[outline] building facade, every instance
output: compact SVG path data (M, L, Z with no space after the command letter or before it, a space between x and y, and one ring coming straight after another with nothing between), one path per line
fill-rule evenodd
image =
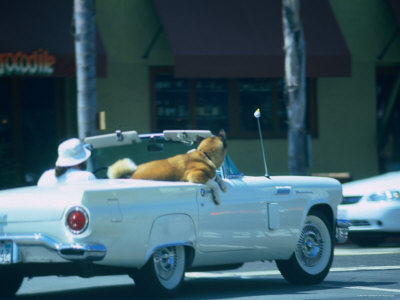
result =
M140 133L170 129L226 129L229 141L229 152L240 169L247 174L264 174L256 123L253 114L255 108L261 108L264 142L269 170L272 175L287 174L287 150L283 44L280 0L219 1L171 0L96 0L96 9L98 70L97 87L98 110L105 113L105 127L97 133L108 133L117 130L136 130ZM310 174L347 172L351 178L356 179L399 168L399 130L400 10L396 1L372 0L301 0L306 45L307 99L307 130L310 137ZM57 143L76 134L76 89L73 59L73 38L71 31L72 1L44 1L48 21L40 23L37 18L43 11L26 1L21 0L8 4L11 17L3 21L3 35L11 35L10 41L0 46L1 133L0 148L0 167L8 174L2 177L18 180L36 176L55 162ZM33 28L38 34L26 35L26 26ZM35 67L34 58L40 64Z

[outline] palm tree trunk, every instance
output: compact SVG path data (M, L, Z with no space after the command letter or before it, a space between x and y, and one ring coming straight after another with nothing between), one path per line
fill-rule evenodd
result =
M76 65L77 79L77 102L78 128L79 138L84 139L82 138L96 134L96 117L97 107L96 84L96 58L95 35L94 0L74 0L75 44Z
M288 165L290 174L295 175L305 175L307 171L307 144L305 122L306 101L305 86L305 48L300 13L300 0L282 0L283 33L284 37L285 61L285 80L288 99L287 107L288 119Z

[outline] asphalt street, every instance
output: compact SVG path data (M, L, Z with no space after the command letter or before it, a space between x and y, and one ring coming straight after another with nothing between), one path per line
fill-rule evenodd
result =
M395 240L378 248L363 248L350 244L337 246L335 252L335 258L330 272L325 280L320 284L311 286L293 286L285 281L277 269L274 262L258 262L245 264L242 268L232 271L210 272L192 272L186 273L185 284L183 289L176 299L314 299L358 299L362 298L375 299L400 299L400 242ZM25 280L15 299L33 300L64 299L141 299L135 292L133 281L127 276L104 276L86 279L77 277L59 277L52 276Z

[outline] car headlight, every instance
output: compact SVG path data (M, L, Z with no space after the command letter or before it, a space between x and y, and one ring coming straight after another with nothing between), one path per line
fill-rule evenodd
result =
M372 202L383 201L400 201L400 191L383 191L385 192L375 193L368 196L367 200Z

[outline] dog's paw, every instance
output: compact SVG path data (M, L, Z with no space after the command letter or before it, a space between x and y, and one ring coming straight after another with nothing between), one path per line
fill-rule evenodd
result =
M214 201L216 205L220 205L221 204L221 200L218 192L214 190L211 190L212 194L213 200Z
M223 192L226 192L228 188L227 184L221 179L218 183L220 188Z
M216 181L215 181L211 179L204 184L210 188L211 194L215 203L215 204L219 205L221 202L220 196L219 193L219 186Z
M217 183L220 189L224 192L226 192L228 188L227 184L225 182L220 176L216 175L215 180Z

